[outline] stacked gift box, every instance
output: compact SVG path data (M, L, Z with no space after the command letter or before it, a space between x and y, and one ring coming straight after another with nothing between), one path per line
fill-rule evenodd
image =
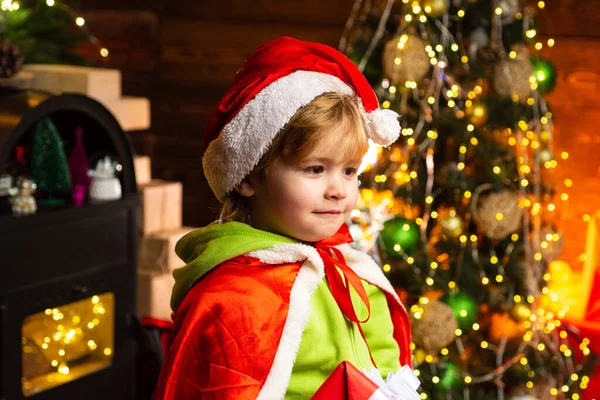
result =
M143 317L149 317L160 320L171 321L170 296L174 281L171 271L184 265L183 261L175 254L175 245L181 237L193 230L193 228L182 226L182 184L178 182L172 182L151 178L151 159L146 156L136 156L134 160L136 172L136 178L142 201L140 209L140 233L138 265L138 289L137 294L138 314Z
M76 66L70 65L36 64L23 65L23 70L11 78L1 81L1 85L15 87L21 89L29 89L52 92L78 93L83 94L99 102L112 113L124 131L136 131L145 130L150 127L150 102L147 98L122 95L122 82L121 71L114 69Z

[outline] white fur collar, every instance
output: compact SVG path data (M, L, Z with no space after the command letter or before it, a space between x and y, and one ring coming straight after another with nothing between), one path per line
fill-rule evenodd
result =
M257 398L259 400L265 400L284 399L302 337L303 332L311 314L310 299L325 275L323 261L315 248L304 244L280 244L267 249L249 252L245 255L258 259L267 264L275 264L303 262L291 291L289 309L282 335L270 372ZM342 253L348 266L362 279L378 287L389 294L401 304L398 296L380 268L370 256L354 249L348 244L336 246Z
M302 244L280 244L267 249L250 252L245 255L258 259L267 264L277 264L298 262L306 260L324 277L324 265L322 260L317 251L314 247ZM397 294L379 266L371 257L364 252L353 249L349 244L335 245L342 253L348 266L362 279L378 287L393 296L396 300L400 301Z

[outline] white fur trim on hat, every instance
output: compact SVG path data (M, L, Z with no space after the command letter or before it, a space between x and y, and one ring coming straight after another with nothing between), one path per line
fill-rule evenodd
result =
M349 95L354 94L354 90L338 78L329 74L310 71L297 71L273 82L262 90L240 110L236 116L223 128L218 137L210 143L203 158L204 173L212 190L220 201L224 201L226 195L252 171L266 151L274 138L298 110L320 95L329 92L341 92ZM370 137L375 143L385 145L391 144L399 135L400 130L396 114L388 110L376 110L366 115L366 123Z

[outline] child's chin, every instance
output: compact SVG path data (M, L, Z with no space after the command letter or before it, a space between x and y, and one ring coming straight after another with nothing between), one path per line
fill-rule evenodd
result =
M303 242L307 242L312 243L327 239L334 235L339 229L339 227L335 229L322 229L316 232L309 232L299 233L296 238L297 239Z

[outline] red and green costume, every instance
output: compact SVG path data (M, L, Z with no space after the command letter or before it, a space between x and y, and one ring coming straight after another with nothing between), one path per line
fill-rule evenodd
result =
M230 222L199 229L182 238L176 248L178 255L189 264L173 272L176 280L171 302L175 315L171 342L154 396L155 399L309 399L341 361L348 361L358 368L369 370L375 364L384 378L402 365L411 363L409 322L407 314L391 285L371 257L348 246L352 240L345 225L331 238L310 246L285 237L254 229L242 223ZM369 320L359 325L351 320L363 320L370 315Z

